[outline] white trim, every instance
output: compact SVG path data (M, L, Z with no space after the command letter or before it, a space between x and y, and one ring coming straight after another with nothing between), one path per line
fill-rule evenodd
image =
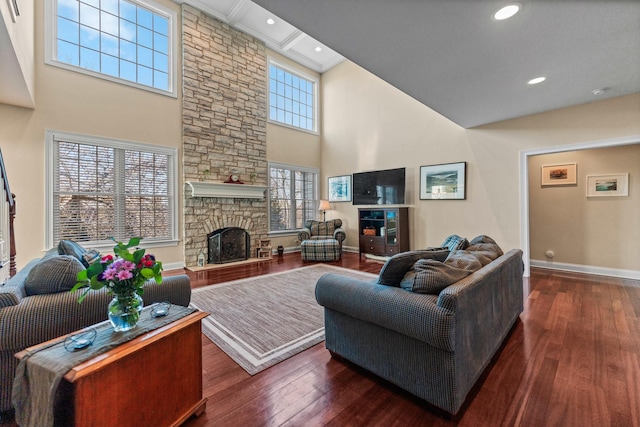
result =
M316 204L316 209L319 202L319 185L320 173L319 169L275 162L268 162L267 168L268 182L268 189L266 193L267 206L268 210L267 215L268 219L268 235L283 233L283 234L290 233L297 235L299 229L295 228L284 230L270 230L271 223L270 219L271 217L270 188L271 172L271 168L277 168L305 172L314 174L315 178L314 187L314 200Z
M159 15L166 17L169 21L168 35L169 41L168 45L169 69L169 87L167 91L105 74L66 63L57 60L57 50L56 46L57 32L56 5L59 0L44 0L44 44L45 64L124 85L175 98L178 98L178 83L177 79L178 71L177 62L178 64L179 44L178 15L176 11L149 0L127 0L132 3L143 7Z
M82 144L91 144L119 149L129 149L171 156L172 160L171 165L173 177L167 185L169 194L173 199L171 237L167 240L146 241L143 247L168 246L175 246L178 242L179 203L178 182L178 148L165 147L141 142L124 140L46 129L45 134L45 206L46 210L45 231L45 247L50 248L54 246L53 237L53 199L54 169L53 148L55 140L62 140ZM87 242L87 245L97 249L101 246L105 246L105 242Z
M266 72L267 88L267 120L269 123L312 134L319 135L320 124L319 121L319 107L320 103L318 98L320 82L318 78L309 75L300 70L284 64L271 56L267 56L267 68ZM314 126L312 130L306 129L278 121L270 119L270 69L271 64L299 77L313 82L314 110Z
M265 199L265 191L268 187L261 186L238 184L232 184L192 181L185 181L185 196L190 198L201 197L235 198L256 199Z
M567 263L560 263L552 261L542 260L530 260L531 267L563 271L567 271L581 273L614 277L631 279L636 280L640 280L640 271L610 268L594 266L582 265Z
M637 144L640 143L640 135L632 135L630 136L603 140L586 142L561 146L547 147L520 151L520 239L523 252L524 272L524 277L529 277L530 273L530 245L529 222L529 202L528 157L543 154L548 154L589 149L620 146Z

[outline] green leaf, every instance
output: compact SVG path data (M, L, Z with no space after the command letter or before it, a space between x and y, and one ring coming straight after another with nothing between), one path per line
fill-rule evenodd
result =
M144 268L140 270L141 275L147 279L154 277L155 274L153 270L149 268Z
M145 253L145 249L139 249L133 252L133 262L136 264L138 264L144 255Z
M105 264L103 264L99 262L96 262L92 264L85 270L81 271L77 274L79 278L81 273L85 272L86 276L85 278L97 276L98 275L104 271Z
M127 245L127 248L138 246L140 242L143 239L140 237L134 237L130 239Z
M103 282L98 281L97 276L93 276L91 279L90 284L90 288L94 290L98 290L104 287L106 284Z
M80 281L75 284L70 290L71 293L75 292L81 288L86 287L88 283L88 281L84 280L85 281Z
M84 300L87 295L89 291L89 289L87 289L87 291L86 289L78 299L78 303L80 303Z

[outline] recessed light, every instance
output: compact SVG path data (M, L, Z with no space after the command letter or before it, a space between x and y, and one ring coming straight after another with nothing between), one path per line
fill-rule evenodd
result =
M322 51L322 47L318 46L316 48L315 46L315 50L316 52L320 52Z
M274 19L270 18L268 18L266 22L268 23L266 24L273 25L275 23Z
M602 89L597 89L592 91L592 94L596 96L603 95L607 90L607 88L600 88Z
M506 6L505 6L496 12L493 16L494 20L504 20L509 18L513 16L521 10L522 6L520 3L512 3Z
M546 77L541 77L534 78L528 81L529 86L530 85L533 85L538 84L546 80Z

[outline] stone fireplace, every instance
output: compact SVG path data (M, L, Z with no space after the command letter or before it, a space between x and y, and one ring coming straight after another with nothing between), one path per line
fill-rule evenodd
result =
M204 182L221 184L232 175L237 175L246 185L267 186L268 176L266 152L266 53L264 43L221 22L184 3L182 7L183 61L183 106L182 110L183 132L183 182ZM255 253L254 242L268 237L267 199L238 196L192 196L185 190L184 211L185 239L184 243L185 263L187 267L197 265L197 257L201 250L208 254L208 236L211 231L229 228L241 228L247 232L247 257ZM243 184L225 184L231 186Z

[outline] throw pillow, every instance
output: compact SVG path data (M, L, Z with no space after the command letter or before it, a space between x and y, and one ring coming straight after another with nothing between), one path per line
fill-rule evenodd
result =
M498 244L493 239L488 236L484 235L480 235L472 239L469 243L469 245L473 245L481 243L487 243Z
M431 259L424 259L416 261L412 271L408 272L401 282L401 288L418 293L438 294L445 288L471 274L473 271L449 265L445 263Z
M94 263L100 261L101 257L101 254L95 249L88 249L82 256L82 264L87 268Z
M503 255L503 252L497 244L491 243L478 243L469 246L465 251L472 255L481 262L483 266Z
M75 257L78 261L83 262L83 254L87 251L82 246L75 242L70 240L61 240L58 245L58 255L70 255Z
M441 246L446 247L452 252L458 250L465 249L469 244L467 239L454 234L447 237Z
M378 283L383 285L399 287L404 276L411 268L415 262L421 259L434 259L440 261L444 261L449 254L449 250L445 248L431 248L427 249L404 252L393 256L385 262L379 274Z
M77 283L77 273L85 268L78 259L71 255L61 255L45 258L43 259L30 270L24 284L25 292L27 296L54 293L68 291Z

